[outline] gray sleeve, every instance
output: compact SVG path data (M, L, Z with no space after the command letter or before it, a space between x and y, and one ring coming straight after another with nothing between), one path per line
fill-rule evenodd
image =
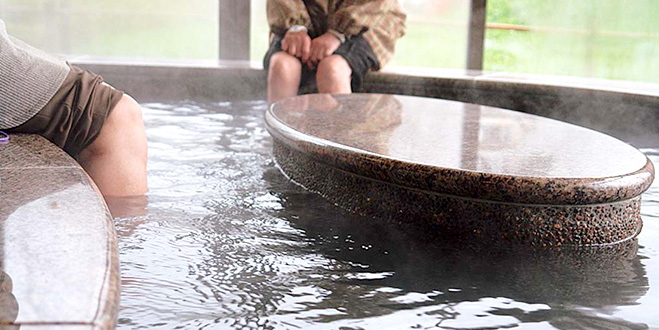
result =
M0 19L0 130L18 126L28 120L44 107L61 86L70 69L65 60L46 53L8 35L4 22Z

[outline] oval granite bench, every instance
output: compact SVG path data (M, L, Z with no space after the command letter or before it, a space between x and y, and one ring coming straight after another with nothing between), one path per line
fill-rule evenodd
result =
M0 328L77 329L114 329L118 310L119 294L119 280L118 257L113 221L103 199L93 183L80 166L64 152L39 135L11 135L10 144L0 145Z
M294 97L273 104L266 113L266 124L274 139L274 155L282 169L292 180L350 210L367 215L390 218L398 222L434 226L448 234L497 240L525 242L542 246L577 245L596 245L620 242L635 237L641 229L640 194L651 185L654 175L653 164L640 151L608 135L555 120L508 110L459 102L418 97L377 94L354 94L350 95L310 95Z

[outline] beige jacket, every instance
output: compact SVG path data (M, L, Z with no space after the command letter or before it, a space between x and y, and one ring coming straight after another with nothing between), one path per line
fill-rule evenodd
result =
M267 0L267 15L271 33L277 35L283 36L292 25L303 25L308 29L311 36L318 36L330 29L350 37L361 33L371 47L379 62L378 69L386 64L393 57L396 40L404 35L406 15L396 0L312 0L308 1L316 8L315 16L311 18L303 0Z

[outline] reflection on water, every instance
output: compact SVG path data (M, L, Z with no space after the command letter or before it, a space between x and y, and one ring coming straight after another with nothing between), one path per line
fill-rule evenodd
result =
M11 277L7 273L3 271L3 266L0 259L0 328L5 329L1 324L8 324L14 322L18 316L19 306L15 296L12 292L13 287L13 283ZM1 244L0 246L0 253L2 253Z
M659 317L654 312L659 299L659 235L659 184L655 184L643 199L644 229L638 239L621 246L597 249L545 251L478 246L425 232L353 216L292 184L277 169L271 157L271 140L262 122L265 103L255 102L203 104L189 102L173 105L145 104L145 117L150 145L150 190L145 215L139 201L118 201L122 216L116 219L122 272L122 296L118 327L127 329L160 327L185 329L242 328L398 329L405 328L489 328L521 326L568 329L583 328L643 328L659 326ZM658 150L643 150L658 164Z

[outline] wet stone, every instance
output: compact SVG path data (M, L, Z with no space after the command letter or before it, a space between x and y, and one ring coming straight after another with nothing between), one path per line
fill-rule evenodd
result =
M12 134L9 144L0 145L0 329L105 329L114 328L118 310L119 294L118 256L113 222L106 205L93 182L76 162L64 152L43 138L35 135Z
M267 128L274 138L274 155L282 170L294 181L347 209L370 217L385 218L399 224L430 227L441 233L472 238L522 242L543 246L579 245L599 245L621 242L635 237L641 230L640 195L653 183L654 166L645 155L633 147L608 135L560 121L504 109L452 101L406 96L374 94L306 95L286 99L271 105L266 114Z

